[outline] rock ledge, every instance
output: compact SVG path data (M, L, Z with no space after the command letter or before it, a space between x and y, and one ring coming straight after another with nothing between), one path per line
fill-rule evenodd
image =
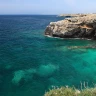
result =
M77 17L67 18L63 20L55 22L50 22L50 23L47 27L45 31L45 35L48 36L58 37L63 38L81 38L92 39L96 39L96 14L88 14L86 15L80 16L78 15Z

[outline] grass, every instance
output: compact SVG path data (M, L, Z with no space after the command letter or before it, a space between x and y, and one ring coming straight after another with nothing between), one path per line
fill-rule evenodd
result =
M62 88L57 88L49 90L49 92L46 92L44 96L96 96L96 88L87 88L80 91L81 90L76 89L73 87L74 88L68 87L70 88L66 87L60 87Z

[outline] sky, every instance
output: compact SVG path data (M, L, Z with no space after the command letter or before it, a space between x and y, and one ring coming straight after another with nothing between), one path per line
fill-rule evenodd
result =
M0 14L45 14L43 15L50 14L54 14L54 15L66 13L66 14L69 13L96 13L96 0L0 0Z

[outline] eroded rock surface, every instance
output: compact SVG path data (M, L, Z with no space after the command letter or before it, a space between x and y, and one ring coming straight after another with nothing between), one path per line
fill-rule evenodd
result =
M79 16L71 18L67 18L63 20L55 22L50 22L50 23L47 27L45 31L45 35L50 36L56 37L67 38L83 38L92 39L96 39L96 14L89 14L82 16L83 17Z

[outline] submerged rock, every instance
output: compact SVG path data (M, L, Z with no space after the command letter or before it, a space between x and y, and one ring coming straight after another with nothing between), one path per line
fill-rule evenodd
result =
M27 81L32 79L34 73L36 73L36 70L32 68L24 70L18 70L14 72L14 76L12 80L12 83L16 85L20 85L18 84L22 81L21 80Z
M14 72L14 76L12 80L12 83L18 85L22 78L23 79L25 76L25 72L23 70L19 70Z
M89 48L93 49L96 49L96 46L92 45L88 45L90 46L69 46L68 49L91 49Z
M72 18L67 18L63 20L55 22L51 22L47 27L45 31L45 35L48 36L58 37L63 38L81 38L92 39L96 39L96 14L86 14L88 15L74 17Z
M38 68L37 73L40 77L47 77L52 75L58 68L57 66L50 64L46 65L42 65Z

